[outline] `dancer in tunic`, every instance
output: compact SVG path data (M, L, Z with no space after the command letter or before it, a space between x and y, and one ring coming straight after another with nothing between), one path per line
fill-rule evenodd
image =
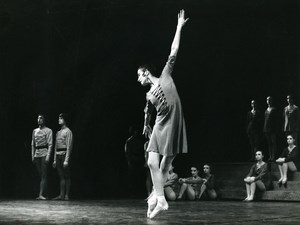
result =
M44 115L39 114L37 119L38 125L39 127L33 130L32 137L32 144L31 142L32 150L32 161L36 166L41 179L40 183L40 187L39 196L35 199L40 200L46 200L45 193L47 185L47 175L48 171L47 171L53 143L52 136L52 130L45 126L45 119Z
M56 135L55 152L54 158L53 167L58 169L57 170L60 178L60 195L54 198L54 200L69 200L69 195L71 186L70 169L70 158L72 150L73 144L73 137L72 132L67 126L67 117L65 114L61 113L59 116L59 120L58 120L60 127L61 125L61 130L58 131Z
M147 103L145 109L145 119L143 133L145 136L150 138L149 144L147 150L149 154L148 162L154 187L154 190L148 198L148 208L147 215L150 219L154 217L160 212L168 209L168 204L164 195L164 187L171 164L175 157L179 153L187 153L187 148L186 131L181 102L176 89L174 82L172 78L172 74L176 58L180 43L181 32L188 19L185 19L185 14L184 10L180 10L178 17L177 29L172 43L171 50L168 60L160 76L161 77L156 77L151 70L151 68L145 65L139 67L137 72L138 76L138 80L143 86L150 85L150 89L146 96ZM156 112L156 120L153 129L150 126L151 114L155 108Z

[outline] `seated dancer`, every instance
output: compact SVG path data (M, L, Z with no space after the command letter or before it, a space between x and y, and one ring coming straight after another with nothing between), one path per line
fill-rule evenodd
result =
M145 119L143 133L149 139L149 144L146 151L149 152L148 165L150 170L154 188L154 190L148 198L147 201L148 204L147 217L151 219L169 207L164 195L164 185L166 181L170 166L178 153L187 153L187 142L185 124L181 102L174 82L172 76L177 54L179 48L182 29L186 22L184 10L180 10L178 16L177 27L171 47L171 51L167 62L160 76L161 77L156 77L153 70L149 66L145 65L139 67L137 72L138 76L138 82L140 82L142 86L150 85L150 89L146 96ZM156 110L156 117L153 131L150 125L151 117L154 110Z
M191 200L195 200L199 195L202 183L203 182L201 177L198 176L199 170L195 167L191 167L191 171L192 177L184 178L179 178L178 182L181 184L180 190L178 196L177 200L182 200L184 194L186 194L188 199Z
M281 176L278 182L279 186L281 184L286 185L287 183L287 172L289 171L296 172L297 170L296 164L297 158L297 152L298 152L297 148L295 144L295 138L291 135L287 135L287 139L288 147L285 148L282 153L280 158L277 159L276 162L278 165L278 166L280 173Z
M60 195L54 198L53 200L69 200L69 195L71 186L70 169L70 158L73 145L73 137L72 132L67 126L67 118L66 114L61 113L59 116L58 122L62 129L58 131L56 135L55 152L54 158L53 167L58 169L57 170L60 178Z
M265 191L269 185L270 180L269 179L268 164L263 161L263 159L264 155L263 155L262 151L256 151L255 155L256 161L256 162L251 168L248 174L244 180L246 186L247 196L244 200L245 201L253 201L255 195L256 189L260 190L261 191Z
M215 190L215 181L214 176L215 175L211 174L211 166L208 164L204 164L203 169L204 175L202 179L203 182L201 186L200 193L198 197L199 199L203 196L206 199L213 200L217 198L217 194Z
M39 175L41 179L40 183L40 187L39 196L35 199L40 200L46 200L45 193L47 185L47 183L48 165L52 149L53 142L52 139L52 130L45 126L45 119L44 115L39 114L37 119L38 125L39 127L33 130L32 136L32 140L31 144L32 148L32 162L36 165Z
M173 171L174 169L175 168L171 165L168 175L167 180L164 186L164 192L167 200L173 201L176 200L177 196L179 183L178 182L178 175Z

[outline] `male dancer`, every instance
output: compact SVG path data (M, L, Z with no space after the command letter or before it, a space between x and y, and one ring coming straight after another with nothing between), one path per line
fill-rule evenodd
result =
M45 193L45 192L47 185L47 170L52 148L52 130L45 126L45 119L44 115L39 114L37 119L38 125L39 127L33 130L32 136L32 140L31 144L32 148L32 162L36 164L37 169L41 179L40 183L40 187L39 196L35 199L40 200L46 200Z
M55 169L57 166L57 170L60 178L60 195L54 198L54 200L69 200L69 196L71 184L70 173L70 167L69 165L70 159L73 143L73 137L72 132L67 126L67 118L66 114L61 113L59 116L58 122L61 127L61 130L57 132L56 136L55 151L53 166Z

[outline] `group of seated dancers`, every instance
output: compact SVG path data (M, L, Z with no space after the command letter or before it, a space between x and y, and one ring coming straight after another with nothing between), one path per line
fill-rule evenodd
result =
M249 172L244 180L246 187L247 196L243 201L253 201L255 196L256 188L260 191L265 191L270 187L271 181L269 172L268 163L263 160L264 155L262 151L258 150L255 154L256 161L251 168ZM287 136L287 142L288 146L283 150L281 156L275 160L278 166L280 173L280 178L277 183L281 186L287 187L287 175L288 171L295 172L297 171L297 151L298 153L297 147L295 144L295 138L291 134Z
M199 169L195 166L191 166L191 176L186 178L179 178L178 174L174 172L174 168L171 164L166 182L164 186L165 199L172 201L179 200L201 200L199 199L213 200L217 199L218 195L217 194L214 175L211 172L211 164L203 164L203 175L201 178L199 175ZM148 188L149 191L151 192L151 189Z
M215 175L211 171L211 165L207 163L203 165L203 175L199 177L199 169L195 166L191 166L191 177L183 178L179 178L178 174L174 172L174 166L170 167L167 180L164 186L164 191L166 199L170 201L181 200L216 200L221 194L219 191L215 181ZM258 149L255 153L255 162L250 168L249 172L244 179L247 196L243 201L249 202L254 200L256 190L263 192L271 188L271 181L270 170L267 162L264 161L264 152ZM283 150L279 158L275 160L276 163L280 172L280 179L277 181L278 185L287 187L287 175L288 171L295 172L297 171L297 148L295 144L295 138L291 135L287 135L287 142L288 146ZM147 188L150 192L151 189Z

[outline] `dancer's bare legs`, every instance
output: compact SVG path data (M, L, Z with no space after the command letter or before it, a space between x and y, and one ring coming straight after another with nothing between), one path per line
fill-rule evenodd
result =
M149 152L148 165L150 169L152 179L154 188L154 194L148 200L148 210L147 215L150 219L154 217L160 212L168 209L168 204L165 198L164 193L164 185L167 179L168 172L173 160L174 160L175 156L163 156L161 160L159 153L153 152Z
M36 158L35 161L36 166L41 179L40 183L40 187L39 196L35 199L40 200L46 200L45 193L47 185L47 164L46 157L39 157L41 158Z

